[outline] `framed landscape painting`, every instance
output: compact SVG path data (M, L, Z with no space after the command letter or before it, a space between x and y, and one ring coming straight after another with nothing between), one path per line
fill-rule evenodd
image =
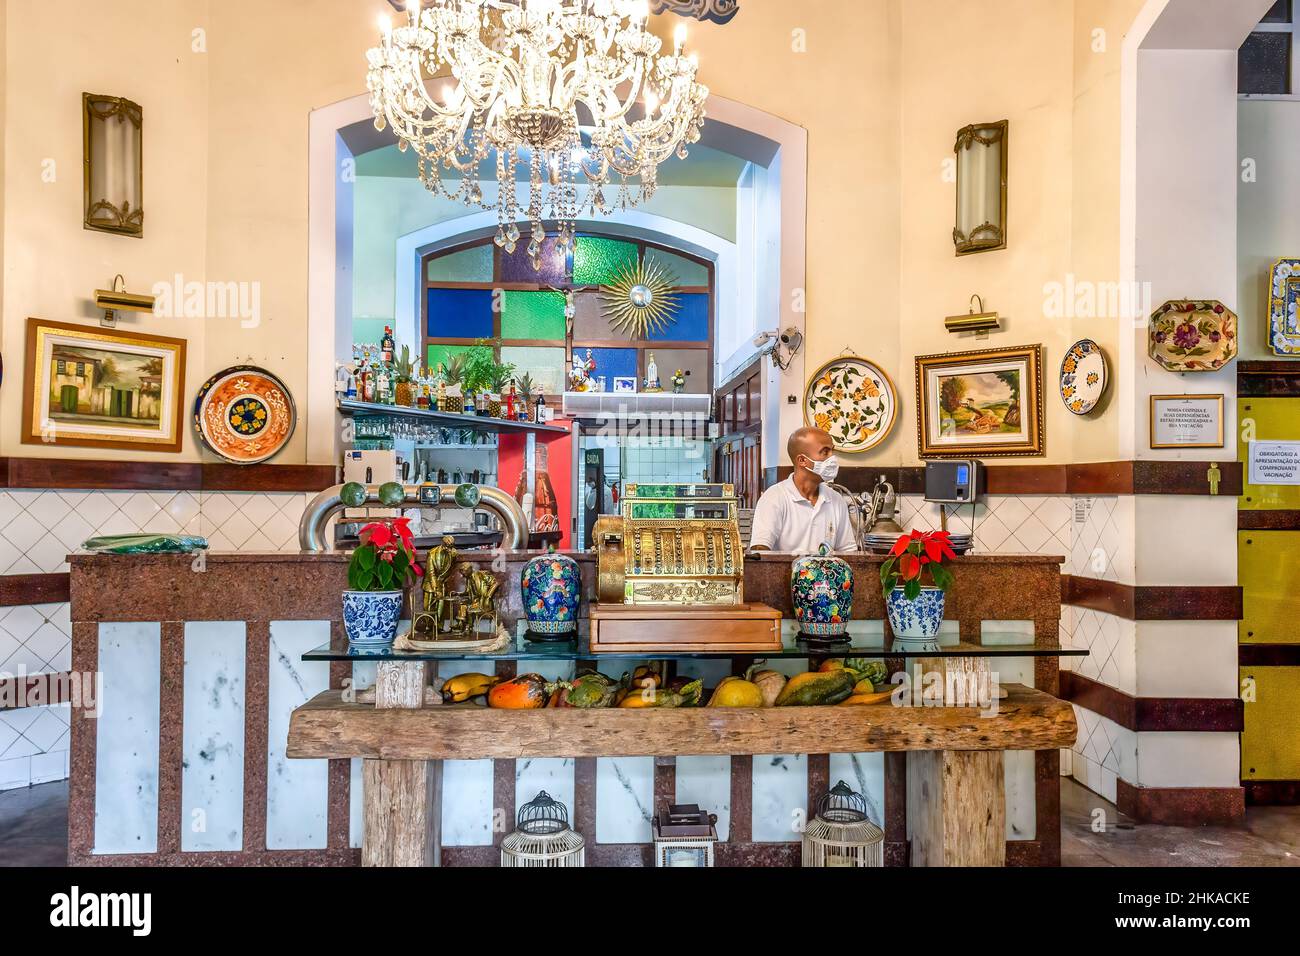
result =
M923 458L1036 456L1045 454L1042 348L1038 345L916 357L916 384L919 408L918 421L919 456Z
M186 340L134 332L29 318L27 328L22 443L180 452L182 443L182 393L185 369Z

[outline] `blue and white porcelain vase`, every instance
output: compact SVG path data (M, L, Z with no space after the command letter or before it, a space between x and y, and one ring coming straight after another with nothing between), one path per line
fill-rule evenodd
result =
M372 592L345 590L343 594L343 623L350 644L359 647L383 647L392 644L396 637L403 601L404 592L400 590Z
M521 573L521 598L531 635L542 640L567 640L576 633L581 589L580 569L576 561L567 556L552 553L531 558L524 566Z
M895 637L892 649L896 651L939 651L937 636L944 618L945 592L937 587L923 587L917 598L908 600L902 587L896 587L886 597L886 604L889 621Z
M791 595L795 615L802 635L823 639L844 637L851 618L854 586L854 575L848 563L830 553L830 549L823 543L818 554L801 557L793 562L791 576Z

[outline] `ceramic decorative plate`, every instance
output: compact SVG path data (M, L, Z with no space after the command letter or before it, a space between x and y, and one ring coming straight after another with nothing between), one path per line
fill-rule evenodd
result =
M194 426L203 444L222 458L238 464L253 464L269 460L289 442L296 424L296 410L290 392L275 375L263 369L251 366L237 366L222 371L210 378L198 392L193 411Z
M1077 415L1086 415L1095 408L1103 396L1108 383L1108 369L1104 354L1098 344L1089 339L1083 339L1073 345L1067 352L1061 366L1059 388L1061 398L1068 410Z
M1272 352L1280 356L1300 356L1300 315L1297 311L1297 304L1300 299L1300 258L1283 258L1276 262L1271 270L1269 305L1269 345Z
M860 452L871 448L883 441L891 430L897 417L898 399L892 382L884 371L867 359L852 355L844 355L824 365L809 379L804 398L804 418L807 425L818 427L830 433L837 452Z
M1216 300L1175 300L1167 302L1152 314L1149 331L1149 355L1166 370L1177 372L1216 371L1232 361L1238 353L1237 316Z

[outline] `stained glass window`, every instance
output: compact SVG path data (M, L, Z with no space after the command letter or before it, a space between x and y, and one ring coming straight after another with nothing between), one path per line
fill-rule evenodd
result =
M629 266L635 267L639 261L637 244L618 240L592 236L578 236L575 245L572 281L574 285L603 285L614 281L620 272Z
M501 335L502 339L549 340L563 342L566 334L565 297L558 292L542 291L507 291L503 293Z
M645 254L645 262L649 265L657 265L665 270L675 278L679 286L688 287L707 287L709 283L709 270L705 264L677 255L655 247L647 247Z
M432 287L427 290L428 304L427 337L432 338L455 338L466 339L489 338L494 336L493 295L492 290L462 289L452 289Z
M567 256L561 252L554 237L547 237L542 243L541 270L535 270L527 252L529 240L526 229L524 235L517 244L514 253L501 252L501 278L503 282L546 285L559 287L566 283L568 267Z
M526 374L530 374L534 382L548 396L556 395L564 390L566 367L566 353L564 348L526 347L503 346L501 350L501 359L503 363L516 365L515 378L517 383Z
M710 320L709 295L692 293L679 296L677 309L670 324L665 328L648 336L653 341L708 342L711 324Z
M639 387L638 350L634 348L596 348L591 350L596 366L593 376L598 377L603 376L606 380L606 390L612 392L614 388L614 378L619 377L628 377L637 378ZM584 355L586 350L575 350Z
M427 259L427 279L433 282L481 282L490 283L493 279L493 246L489 244L481 244L448 254Z
M592 350L607 389L613 391L613 378L640 378L646 351L659 343L682 343L682 347L658 352L661 384L670 389L669 375L678 367L692 371L687 391L706 394L712 387L710 362L712 274L708 264L691 256L638 241L582 234L567 262L550 237L544 244L541 271L534 270L527 256L527 235L511 255L488 240L450 252L429 254L423 263L425 356L433 368L477 340L489 341L502 362L516 365L519 377L526 372L550 394L564 390L572 357ZM638 262L661 265L675 277L679 288L705 289L709 292L679 292L679 311L670 327L647 340L634 340L611 329L601 288ZM566 292L575 308L571 323L566 315ZM365 320L355 320L354 326L359 332ZM378 328L393 321L376 319Z

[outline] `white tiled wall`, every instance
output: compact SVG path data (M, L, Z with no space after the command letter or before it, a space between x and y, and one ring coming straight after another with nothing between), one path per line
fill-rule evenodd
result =
M139 492L19 490L0 492L0 575L67 572L66 556L93 536L144 532L202 535L215 551L297 551L298 520L313 495L308 493L263 494L259 493ZM65 672L71 667L71 625L67 603L0 608L0 676ZM68 711L66 706L0 712L0 790L67 778L68 734L51 735L48 718L35 725L30 722L43 713L58 713L66 732Z

